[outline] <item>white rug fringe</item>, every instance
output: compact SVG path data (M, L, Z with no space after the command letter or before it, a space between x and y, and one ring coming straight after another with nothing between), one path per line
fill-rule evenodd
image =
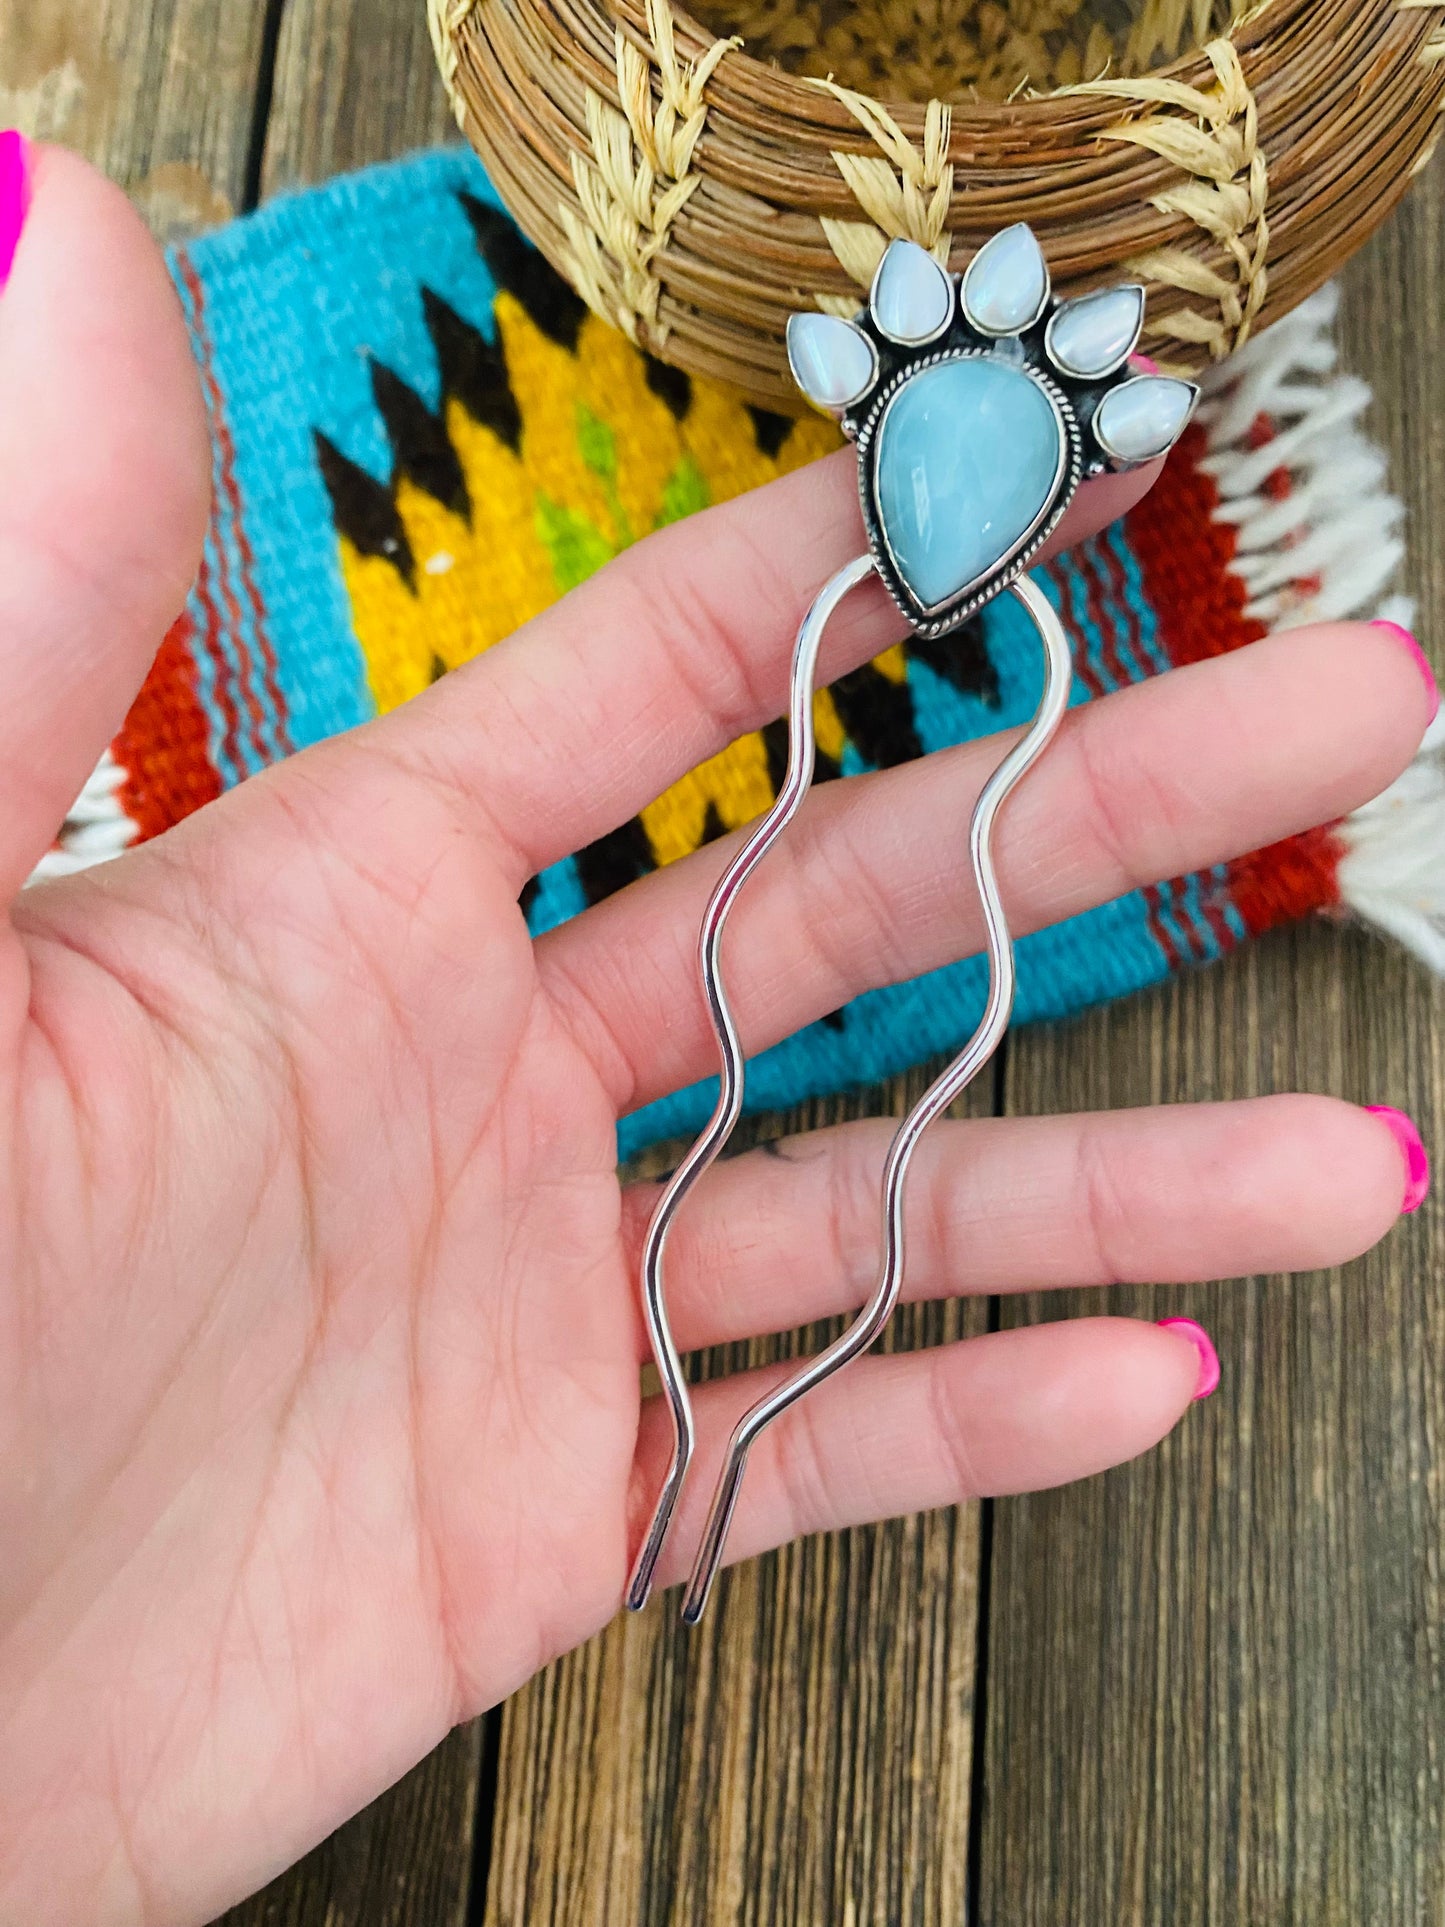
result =
M1384 793L1352 814L1339 828L1346 850L1336 873L1342 901L1354 915L1401 943L1435 972L1445 976L1445 713L1441 711L1429 728L1418 752L1404 773Z
M1372 398L1364 381L1336 371L1338 290L1329 285L1253 341L1208 381L1200 412L1212 449L1203 464L1221 492L1218 518L1236 527L1238 548L1232 567L1247 588L1247 612L1274 629L1345 618L1385 618L1410 628L1414 612L1410 598L1389 591L1403 557L1404 507L1388 490L1385 456L1358 425ZM1338 826L1345 850L1336 875L1342 903L1354 916L1405 946L1433 970L1445 975L1445 719L1443 714L1431 727L1411 765L1389 789ZM1288 488L1269 486L1286 471Z
M1274 628L1381 613L1381 601L1403 557L1404 505L1388 491L1386 458L1358 425L1372 398L1363 380L1336 372L1338 289L1328 285L1250 343L1208 382L1199 415L1209 434L1210 453L1202 463L1221 493L1218 517L1236 527L1238 546L1233 568L1248 590L1247 613ZM1287 475L1287 489L1270 490L1271 477ZM1259 439L1263 421L1273 428L1267 439Z
M66 876L119 856L139 836L139 828L122 807L120 794L128 774L107 750L69 813L53 848L42 858L29 879L30 883Z

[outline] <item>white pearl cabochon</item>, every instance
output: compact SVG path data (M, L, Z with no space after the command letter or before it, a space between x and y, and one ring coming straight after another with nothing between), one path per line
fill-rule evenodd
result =
M873 282L869 306L881 333L901 345L921 344L936 337L947 326L953 312L954 290L948 274L924 248L908 240L895 240L885 252Z
M878 363L871 341L849 322L823 313L793 314L787 325L787 349L792 374L805 395L821 406L840 411L861 398L876 378Z
M1143 288L1135 284L1122 284L1063 303L1050 318L1045 339L1048 357L1060 371L1084 379L1100 377L1120 368L1137 343L1144 319L1145 297Z
M963 311L971 324L983 333L993 336L1013 335L1035 323L1042 312L1049 295L1049 273L1036 237L1026 225L1018 224L995 235L977 252L965 273L962 286Z
M1093 433L1107 454L1126 462L1146 461L1166 452L1178 438L1192 411L1199 392L1192 383L1165 376L1144 375L1127 380L1105 394L1093 418Z
M1037 322L1049 298L1049 273L1033 233L1022 223L995 236L975 255L962 281L962 306L971 324L1017 350L1016 335ZM1144 315L1144 290L1126 283L1060 304L1050 318L1045 337L1046 353L1062 375L1084 380L1101 378L1121 368L1137 342ZM859 403L878 380L879 364L873 341L852 323L824 313L794 314L787 326L789 363L800 388L818 405L839 413ZM1118 463L1145 462L1168 451L1186 425L1198 395L1192 383L1163 376L1137 375L1105 393L1093 417L1093 434L1106 455ZM870 293L870 310L880 333L904 347L921 346L943 333L953 315L953 280L925 249L911 242L896 239L884 253Z

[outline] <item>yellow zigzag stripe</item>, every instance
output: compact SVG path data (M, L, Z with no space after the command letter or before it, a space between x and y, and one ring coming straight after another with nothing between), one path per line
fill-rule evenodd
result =
M388 559L360 554L344 536L340 541L342 570L376 708L383 714L504 638L641 535L700 506L726 500L809 462L840 444L836 429L818 416L800 418L775 459L760 451L743 401L723 385L694 380L691 407L682 423L646 385L643 359L622 336L591 316L583 323L575 356L546 337L511 294L501 293L494 308L514 392L522 412L521 454L515 453L456 402L447 404L446 428L458 455L474 509L471 525L403 477L396 488L397 507L417 565L415 592ZM640 814L656 862L666 864L699 848L710 808L729 829L751 821L774 800L763 739L754 732L686 776ZM827 691L815 699L819 747L837 761L846 737ZM901 645L876 659L876 669L894 683L907 679Z

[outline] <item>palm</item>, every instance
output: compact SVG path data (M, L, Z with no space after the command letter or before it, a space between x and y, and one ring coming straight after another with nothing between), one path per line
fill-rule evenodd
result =
M264 1542L278 1513L296 1520L304 1486L345 1525L348 1467L399 1495L392 1532L417 1548L418 1609L440 1624L455 1597L469 1600L468 1638L454 1653L456 1703L469 1706L497 1672L520 1679L539 1662L535 1635L519 1636L518 1597L534 1600L538 1625L567 1605L554 1637L571 1644L611 1611L624 1549L623 1505L639 1413L636 1319L623 1253L613 1114L594 1068L549 1007L517 903L453 808L385 768L338 756L335 782L289 787L284 809L258 784L221 843L199 825L197 874L175 889L185 835L163 853L25 904L20 933L31 965L31 1017L17 1056L19 1114L50 1122L26 1143L26 1167L48 1172L45 1215L14 1259L19 1275L44 1276L49 1301L72 1299L64 1344L9 1361L15 1381L41 1370L35 1409L51 1410L98 1368L90 1438L67 1437L68 1475L87 1504L85 1458L101 1481L148 1413L156 1449L150 1511L158 1518L192 1468L161 1443L155 1416L214 1398L239 1318L253 1327L273 1368L237 1387L237 1425L224 1424L227 1457L264 1438L268 1468L254 1523ZM314 1516L297 1543L350 1565L347 1535ZM164 1313L131 1323L114 1312L142 1293ZM353 849L359 820L386 824L360 864ZM360 1374L364 1396L337 1401L337 1374ZM76 1088L105 1097L93 1113L71 1101ZM508 1633L481 1602L506 1600ZM95 1169L114 1172L96 1211ZM95 1337L109 1326L117 1342L97 1357Z
M617 1115L709 1071L712 1043L691 978L692 932L723 853L703 851L533 944L516 901L530 873L624 820L685 770L780 709L790 631L810 592L857 544L846 458L656 539L516 639L379 725L299 758L106 870L22 896L0 946L4 1264L0 1335L0 1919L195 1920L293 1856L469 1716L610 1618L665 1452L665 1414L641 1396L635 1248L652 1199L615 1173ZM186 583L204 514L203 454L181 333L145 238L81 169L51 155L0 320L0 470L36 477L0 514L0 675L0 882L18 886L114 725ZM1396 1145L1362 1112L1308 1100L941 1130L921 1165L909 1290L918 1295L1330 1263L1379 1236L1401 1205ZM1047 922L1137 882L1219 860L1345 809L1388 782L1418 741L1427 698L1406 655L1370 631L1341 627L1271 643L1091 708L1021 795L1009 825L1050 863L1013 863L1015 922ZM1137 1320L1097 1319L1011 1331L911 1359L865 1361L758 1448L731 1544L739 1555L827 1525L1079 1476L1142 1450L1178 1418L1196 1382L1192 1346ZM961 822L998 748L986 745L820 795L740 910L732 981L755 1048L872 984L929 969L977 943L977 914L938 821ZM885 1127L821 1133L796 1160L744 1158L720 1169L677 1229L668 1278L680 1338L691 1346L802 1323L862 1299ZM887 611L863 595L829 644L833 675L892 640ZM697 1398L704 1460L756 1386L710 1385ZM1072 532L1117 512L1126 497L1103 483ZM105 318L74 286L105 256ZM109 574L70 553L72 528L92 530ZM696 1480L674 1538L696 1536ZM15 665L44 646L43 689ZM1034 1173L1031 1205L1008 1174Z

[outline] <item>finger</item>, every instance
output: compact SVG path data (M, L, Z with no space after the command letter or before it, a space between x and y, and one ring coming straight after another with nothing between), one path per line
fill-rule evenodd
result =
M28 210L0 305L0 856L0 887L10 896L41 856L123 718L192 580L204 533L209 467L204 420L184 323L160 253L122 194L74 157L57 149L11 146L26 156Z
M1095 1474L1155 1446L1187 1409L1200 1383L1201 1358L1194 1344L1178 1333L1133 1319L1097 1318L1004 1331L923 1352L865 1358L809 1395L760 1437L753 1450L726 1553L732 1563L802 1536L984 1497L1049 1488ZM658 1574L665 1586L685 1577L711 1497L710 1480L736 1418L792 1368L783 1364L703 1385L693 1393L699 1449ZM668 1420L659 1397L644 1407L631 1499L633 1538L639 1540L671 1452Z
M1415 661L1387 629L1348 623L1292 631L1123 691L1070 713L1058 739L1005 808L997 835L997 862L1015 935L1055 922L1144 885L1212 865L1342 815L1382 791L1408 763L1430 718L1430 699ZM731 1002L750 1054L878 985L909 979L982 947L978 898L966 855L966 824L981 785L1003 754L999 737L818 789L738 902L724 952ZM639 882L539 940L536 955L546 990L605 1078L621 1113L716 1070L715 1042L696 983L696 930L715 880L737 846L728 838Z
M1377 1242L1400 1216L1406 1191L1400 1146L1382 1117L1327 1096L1287 1095L1227 1103L1157 1107L1079 1116L942 1121L921 1142L909 1181L905 1299L1154 1282L1180 1283L1262 1273L1310 1270L1346 1262ZM715 1167L668 1233L668 1301L676 1339L684 1350L785 1330L858 1307L872 1291L879 1258L878 1204L883 1164L897 1121L880 1117L779 1141ZM645 1228L663 1186L646 1182L624 1192L624 1229L636 1274ZM648 1352L639 1318L638 1357Z
M390 752L466 794L503 842L518 883L625 822L679 778L739 737L784 713L793 637L812 597L836 570L866 549L856 482L856 457L847 450L649 537L506 641L385 720ZM818 679L828 683L897 641L905 625L875 577L845 600L824 641ZM1097 531L1131 507L1157 476L1156 464L1129 474L1101 478L1082 489L1045 554Z

